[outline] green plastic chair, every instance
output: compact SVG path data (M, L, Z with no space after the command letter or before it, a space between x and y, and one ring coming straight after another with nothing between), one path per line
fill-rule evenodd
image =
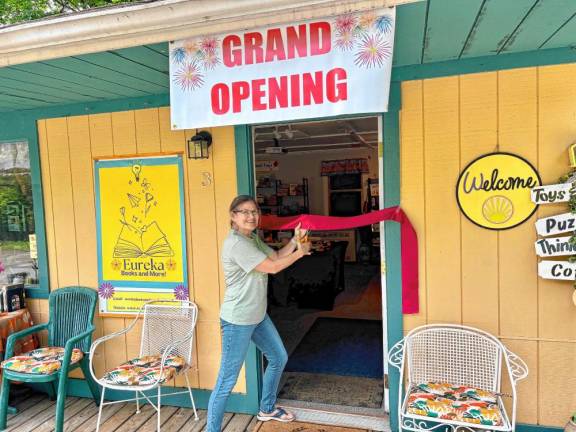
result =
M48 330L48 347L64 347L64 352L60 367L57 371L50 373L31 373L17 372L3 367L0 400L0 430L6 429L7 421L8 398L11 381L30 383L47 383L50 389L57 385L57 394L55 432L63 431L64 414L68 377L69 372L80 367L88 384L95 401L98 405L100 392L98 386L92 379L89 369L88 353L90 349L93 333L95 329L93 322L98 296L96 290L84 287L66 287L51 292L49 298L49 322L35 326L13 334L8 339L4 358L9 359L13 357L15 341L34 333L44 330ZM79 362L71 364L72 354L75 347L85 354Z

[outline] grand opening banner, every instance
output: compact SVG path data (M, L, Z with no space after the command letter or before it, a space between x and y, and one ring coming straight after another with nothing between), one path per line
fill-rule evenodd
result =
M187 279L185 221L182 160L179 156L99 160L95 162L96 214L100 313L122 315L136 313L144 302L150 300L187 300L189 291Z
M395 9L390 8L252 30L241 33L214 35L170 42L170 88L172 129L182 129L308 118L347 114L387 112L395 25Z

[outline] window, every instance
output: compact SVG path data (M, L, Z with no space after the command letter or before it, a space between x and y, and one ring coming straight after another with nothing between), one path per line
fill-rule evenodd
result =
M28 142L24 141L16 142L0 142L0 284L24 282L28 285L37 285L39 282L35 224L33 206L33 194L31 176L30 159Z

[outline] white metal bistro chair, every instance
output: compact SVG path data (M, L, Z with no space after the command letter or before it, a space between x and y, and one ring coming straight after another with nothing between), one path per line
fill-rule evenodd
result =
M145 303L132 323L123 330L97 339L92 345L90 351L90 371L95 380L103 387L101 395L96 431L99 431L103 405L132 401L136 401L136 412L140 413L140 399L145 399L157 412L157 430L160 431L161 389L163 384L181 374L185 376L187 387L186 391L174 392L164 396L179 394L189 394L195 417L198 420L195 404L188 376L188 372L192 364L192 353L194 342L194 333L198 312L197 305L189 301L154 300ZM143 314L142 332L139 357L131 360L106 373L101 377L96 377L94 370L94 354L101 343L125 334L135 326ZM134 392L136 398L104 402L106 389ZM157 389L157 394L153 396L145 395L145 391ZM157 399L156 405L151 401Z
M495 337L481 330L459 325L440 324L421 326L411 331L390 350L388 362L400 370L400 376L399 399L398 420L400 429L418 432L447 428L452 432L463 429L473 431L478 429L497 431L515 431L517 400L516 383L528 375L528 369L524 361L510 351ZM511 388L511 395L501 394L503 362L505 365ZM511 397L512 414L510 418L505 408L502 397Z

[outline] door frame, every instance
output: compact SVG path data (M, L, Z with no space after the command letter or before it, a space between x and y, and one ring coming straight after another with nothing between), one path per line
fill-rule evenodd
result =
M384 340L389 350L402 336L403 330L401 294L402 290L401 271L400 234L399 224L388 222L384 224L384 254L381 258L381 270L385 292L383 292L383 311L386 316L386 330ZM400 205L400 143L399 114L401 106L400 82L391 82L388 112L376 115L382 123L382 135L378 147L379 159L382 158L381 170L379 177L383 185L382 200L384 207ZM255 171L251 129L253 125L238 125L234 127L235 137L237 180L237 194L255 195ZM262 385L262 356L251 342L246 359L247 400L254 413L258 411ZM391 430L398 430L397 420L399 373L392 367L388 370L390 423ZM350 118L354 115L320 118L300 119L296 121L307 121Z

